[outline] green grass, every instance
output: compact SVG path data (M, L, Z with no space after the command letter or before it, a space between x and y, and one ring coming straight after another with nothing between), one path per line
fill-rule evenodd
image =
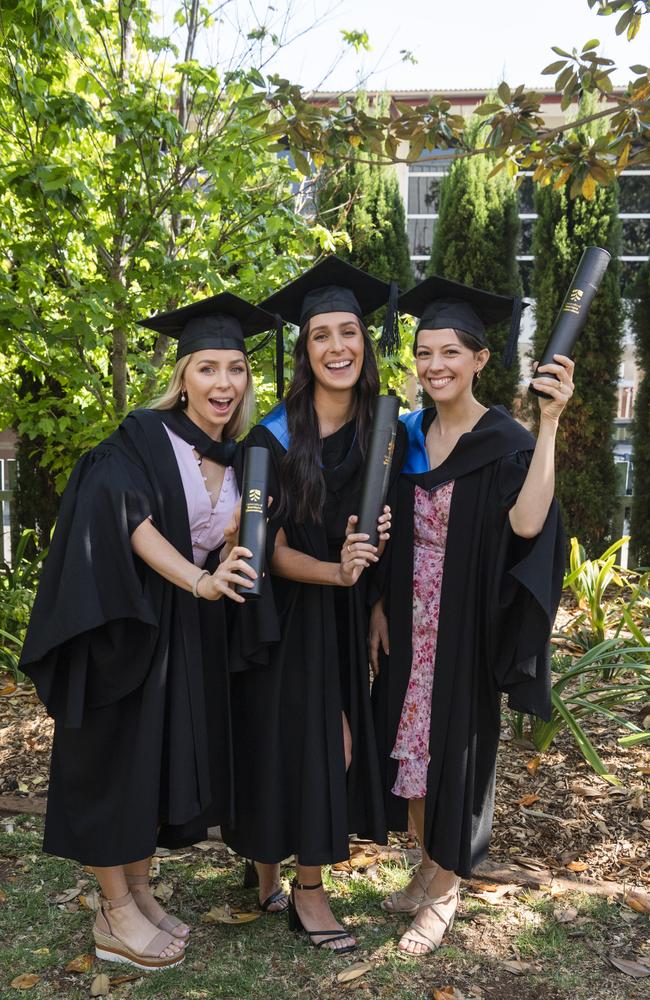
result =
M111 996L173 1000L269 1000L306 1000L340 997L346 989L336 981L336 974L355 961L370 959L376 963L363 979L369 988L358 993L393 1000L430 1000L434 986L455 985L466 995L472 984L481 986L485 1000L537 1000L542 997L557 1000L631 1000L647 996L648 981L634 981L611 969L593 949L608 950L616 937L616 952L632 954L648 931L647 918L637 917L622 923L620 908L597 898L576 894L555 900L525 890L497 907L464 893L458 921L446 945L424 960L403 957L396 947L397 934L408 925L408 918L385 915L378 905L384 895L406 883L408 869L395 863L378 866L377 879L325 877L337 913L356 934L361 948L354 955L338 958L310 947L304 939L288 932L285 917L265 917L241 927L202 924L199 917L213 906L226 902L252 910L255 894L241 888L242 865L221 855L196 851L182 860L162 860L161 878L175 887L170 909L193 925L191 945L184 966L111 989ZM88 997L92 977L102 970L115 977L133 972L128 967L98 963L89 974L65 973L65 965L76 955L92 952L91 914L83 910L68 912L57 907L52 898L85 876L79 865L40 854L40 824L32 819L16 820L14 833L0 833L0 883L7 898L0 905L0 999L13 1000L23 995L35 1000ZM514 978L500 963L516 956L539 964L542 972ZM15 975L32 972L44 978L25 994L8 987ZM559 925L553 917L553 908L573 905L584 922ZM571 936L577 927L584 937Z

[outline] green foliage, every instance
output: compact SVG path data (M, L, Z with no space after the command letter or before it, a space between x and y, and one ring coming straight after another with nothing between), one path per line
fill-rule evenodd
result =
M618 374L622 345L622 319L619 283L620 224L618 218L617 186L598 188L591 201L579 196L572 202L565 191L548 185L536 189L535 207L538 214L533 231L533 264L532 286L535 303L536 330L533 347L534 358L540 356L583 250L586 246L597 245L610 251L612 259L575 350L575 392L560 421L556 447L557 493L569 533L581 537L588 552L611 540L611 519L615 509L617 483L612 448L612 424L615 412Z
M610 775L584 729L581 721L594 716L603 716L630 732L639 743L645 731L620 713L625 709L642 707L650 695L650 646L646 644L639 647L632 642L615 638L605 640L576 659L564 656L554 656L554 670L558 675L552 686L552 714L549 723L531 718L531 736L537 749L542 752L548 749L559 732L565 728L569 730L585 759L595 772L613 784L621 784L614 776ZM613 683L603 683L615 673L619 676Z
M629 536L624 536L607 549L599 558L592 560L587 558L584 549L574 536L571 540L569 572L564 577L563 588L570 588L583 615L581 620L572 623L572 635L579 631L586 649L605 641L607 626L610 620L611 606L605 601L605 594L611 582L620 587L625 587L625 582L616 566L616 552L629 540ZM581 623L586 616L588 627L585 631Z
M439 215L434 232L430 272L499 294L520 295L522 290L516 257L519 228L518 212L514 181L504 174L490 176L494 164L489 159L476 157L454 163L441 188ZM489 328L488 335L492 356L475 391L477 398L486 405L500 403L511 408L519 379L519 366L517 356L509 370L504 368L501 357L507 339L509 323ZM475 126L471 136L479 136L482 131Z
M149 3L104 6L63 1L56 5L19 0L0 17L0 124L0 228L3 234L0 262L0 345L3 351L0 421L16 428L61 486L75 459L113 428L129 407L145 404L169 373L167 338L153 339L135 324L138 318L229 287L254 300L294 275L331 237L296 211L296 170L286 158L277 156L276 113L268 99L267 82L255 68L222 74L215 68L198 65L189 47L180 62L170 41L153 36ZM269 360L255 358L256 374L270 387L273 372ZM292 104L286 81L274 85L286 111ZM19 375L31 383L21 399L13 390ZM185 5L188 17L197 5Z
M347 234L349 245L338 250L340 256L385 281L396 280L401 290L411 288L413 281L404 208L396 175L392 169L365 163L353 159L323 182L318 194L318 215L329 229Z
M571 591L578 604L578 610L554 636L556 643L552 657L552 714L548 722L518 713L509 713L514 736L521 738L525 735L527 720L528 734L539 752L547 751L559 733L568 729L583 756L595 772L613 784L620 783L608 771L584 729L584 722L595 717L605 718L628 733L617 740L623 746L632 747L648 741L650 734L629 717L648 703L650 693L650 573L642 574L615 566L616 552L629 540L625 537L618 540L596 560L588 560L576 537L571 540L570 564L564 578L564 588ZM619 587L621 596L618 600L606 599L606 591L612 583Z
M32 558L29 553L34 547L35 532L31 530L24 530L21 535L17 545L12 566L4 562L0 565L0 670L6 669L18 679L22 676L18 668L19 657L35 594L37 579L41 568L44 552Z
M634 317L638 363L643 374L635 402L633 430L634 465L634 493L631 523L632 546L636 560L639 565L650 566L650 266L645 265L639 277L635 290L638 297Z

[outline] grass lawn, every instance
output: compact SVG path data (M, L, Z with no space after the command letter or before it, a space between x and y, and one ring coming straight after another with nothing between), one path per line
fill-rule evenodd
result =
M97 962L85 973L66 972L66 965L77 956L92 954L92 913L79 905L79 896L65 902L55 899L86 878L81 894L92 892L94 881L79 865L40 854L40 820L24 817L0 823L0 997L5 1000L25 995L36 1000L89 997L92 980L100 971L110 975L110 996L136 998L253 1000L340 997L353 989L363 995L400 1000L432 1000L435 991L455 986L457 996L501 1000L630 1000L650 996L650 978L634 979L612 967L605 955L650 960L650 922L648 917L606 900L575 893L552 899L549 892L521 888L495 899L490 892L476 894L464 885L459 917L444 947L423 960L403 958L396 947L396 935L407 921L384 914L378 905L384 894L406 882L407 867L398 863L377 864L368 872L327 878L337 914L353 929L360 946L356 954L338 958L310 947L305 938L288 932L286 918L266 916L240 927L200 922L211 907L224 905L253 911L255 894L241 887L243 865L220 844L161 857L159 882L174 892L167 907L194 927L186 962L178 969L136 978L130 967ZM345 985L336 976L359 961L374 963L362 976ZM10 986L16 976L31 973L41 978L24 992Z

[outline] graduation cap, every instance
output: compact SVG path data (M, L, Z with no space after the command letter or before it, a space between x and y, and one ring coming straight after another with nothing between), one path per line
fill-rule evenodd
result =
M518 297L507 296L493 293L434 275L426 279L399 298L399 309L420 318L415 337L421 330L452 329L461 330L474 337L482 347L488 347L485 327L510 320L510 329L503 355L503 364L508 368L512 363L518 339L522 311L528 305Z
M139 321L139 325L154 330L159 333L178 339L176 361L193 352L208 349L237 350L250 354L264 346L269 338L265 339L251 351L246 350L245 339L271 329L275 330L276 317L230 292L223 292L175 310L164 313Z
M302 328L313 316L333 312L348 312L362 319L386 303L388 307L384 328L379 347L387 354L399 344L397 324L398 319L397 304L399 290L395 282L385 282L354 266L334 255L330 255L262 302L259 307L280 315L284 321ZM276 361L279 369L283 355L282 336L280 331L276 345Z

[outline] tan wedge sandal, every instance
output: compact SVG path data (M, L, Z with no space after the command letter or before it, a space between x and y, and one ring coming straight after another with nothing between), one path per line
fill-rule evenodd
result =
M136 952L123 941L114 935L108 919L108 912L134 902L131 892L112 901L102 897L101 908L97 914L93 930L96 954L99 959L131 965L143 971L156 971L176 967L184 961L186 954L182 951L172 956L165 957L160 954L172 944L179 944L178 938L165 931L159 931L141 952Z
M146 917L156 926L161 930L170 933L176 938L181 941L187 941L190 933L190 928L183 932L178 929L183 926L183 922L173 915L165 914L158 922L147 912L146 897L150 893L136 890L133 895L137 906ZM142 886L149 887L150 883L149 875L126 875L126 882L129 887Z

